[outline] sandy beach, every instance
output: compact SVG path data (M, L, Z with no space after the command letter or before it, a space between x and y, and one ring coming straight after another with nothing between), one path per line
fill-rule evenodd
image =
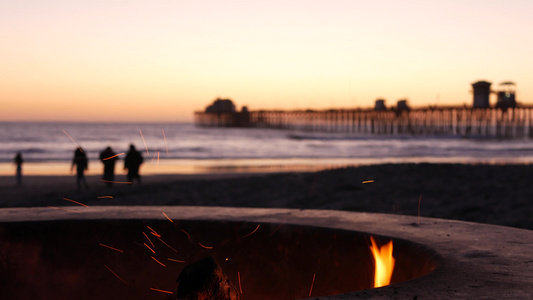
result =
M416 215L420 204L420 216L460 220L533 229L533 190L531 183L533 176L533 167L526 165L480 165L458 164L388 164L340 168L314 172L284 173L236 173L155 175L143 176L142 184L115 183L111 188L100 182L100 176L88 176L89 189L77 190L74 176L24 176L22 187L16 185L14 176L0 176L0 208L15 207L48 206L52 208L81 205L64 199L69 199L87 205L183 205L324 209ZM115 179L120 182L126 182L125 176L120 174Z

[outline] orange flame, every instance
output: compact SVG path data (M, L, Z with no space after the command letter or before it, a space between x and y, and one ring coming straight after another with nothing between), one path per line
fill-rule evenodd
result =
M392 240L388 243L384 245L380 248L376 244L373 237L371 235L371 241L372 245L370 249L373 255L375 264L374 288L385 286L390 284L391 279L393 272L395 263L395 259L392 255L393 251L393 247Z

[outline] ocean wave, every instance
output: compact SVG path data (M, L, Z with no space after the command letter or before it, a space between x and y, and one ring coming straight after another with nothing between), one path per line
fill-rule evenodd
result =
M426 157L474 157L496 158L509 157L533 157L533 140L505 141L494 139L467 139L457 136L440 137L434 136L412 136L408 135L388 136L366 135L346 133L326 133L268 129L245 129L197 128L190 124L101 124L93 123L53 124L21 123L9 125L9 132L5 131L5 125L0 124L0 135L6 136L0 144L0 162L11 162L17 151L22 151L25 161L70 161L77 146L62 132L63 128L86 151L91 161L96 161L101 150L110 145L116 153L127 152L130 144L134 144L147 160L157 159L157 152L160 159L222 160L229 159L317 159L340 158L368 159ZM144 140L138 130L142 129ZM163 137L162 127L167 137ZM10 136L11 131L17 133Z

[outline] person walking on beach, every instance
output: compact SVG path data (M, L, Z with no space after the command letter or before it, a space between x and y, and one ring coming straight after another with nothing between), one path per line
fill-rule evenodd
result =
M81 148L77 148L74 152L74 156L71 167L71 172L73 169L75 165L76 167L76 176L78 191L82 190L81 189L81 182L82 184L82 181L86 188L90 188L86 181L84 173L88 168L88 161L87 157L85 153Z
M19 185L19 187L22 183L22 167L23 161L22 157L21 152L18 152L15 157L14 160L14 162L16 166L16 175L17 185Z
M139 174L139 170L140 166L143 162L143 158L140 152L136 150L135 146L131 143L130 146L128 153L126 155L124 162L124 170L128 169L127 176L127 180L132 183L134 179L137 179L140 184L141 182L141 178Z
M104 168L103 181L105 181L108 186L113 186L116 159L117 160L119 159L113 151L111 147L107 147L105 150L100 153L100 159L103 163L104 164Z

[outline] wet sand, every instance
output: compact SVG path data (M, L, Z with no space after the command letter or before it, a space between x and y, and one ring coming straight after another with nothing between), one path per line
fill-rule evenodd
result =
M396 214L417 215L420 199L420 216L442 218L533 229L533 165L479 165L457 164L388 164L341 168L314 172L284 173L235 173L155 175L143 176L143 183L124 184L119 182L110 187L99 181L100 176L88 176L89 188L78 193L74 176L25 176L21 187L16 186L14 176L0 176L0 207L20 207L41 206L81 208L78 204L63 199L70 199L88 205L181 205L294 208L307 209L328 209ZM124 175L117 175L116 181L126 182Z

